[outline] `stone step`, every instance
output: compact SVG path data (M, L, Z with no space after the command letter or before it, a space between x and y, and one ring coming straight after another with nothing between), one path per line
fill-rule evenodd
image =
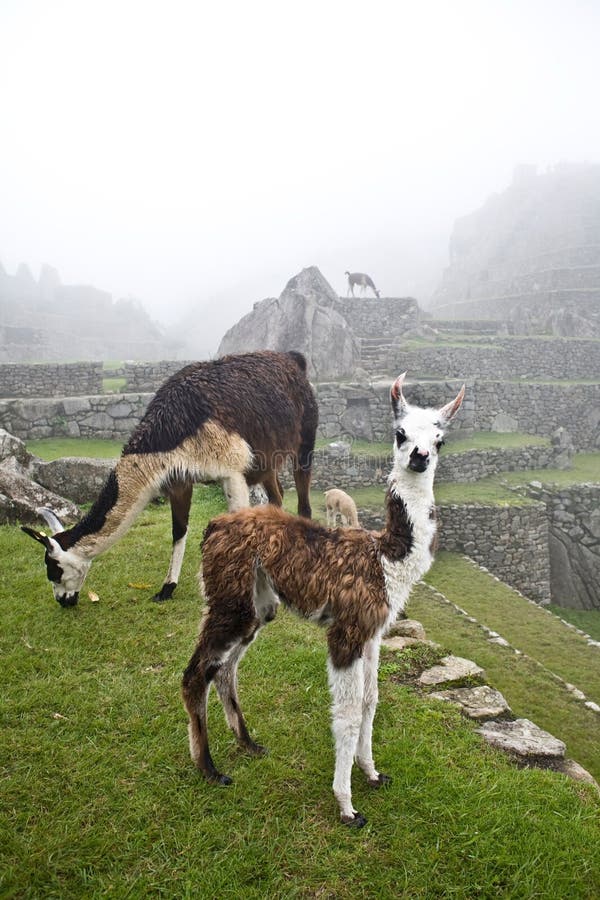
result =
M486 723L477 730L489 744L525 760L530 759L563 759L566 751L565 744L527 719L518 719L513 721L494 721Z

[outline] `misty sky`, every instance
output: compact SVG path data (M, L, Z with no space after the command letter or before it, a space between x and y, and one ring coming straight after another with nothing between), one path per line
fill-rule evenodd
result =
M261 297L279 294L288 278L306 265L317 264L337 290L344 291L344 269L370 271L385 295L413 293L416 271L437 274L454 219L480 205L488 195L508 185L515 163L537 163L541 169L562 160L600 162L600 123L598 112L600 3L552 0L419 2L261 2L149 2L0 0L0 261L10 273L24 260L37 272L42 261L57 266L65 283L90 283L117 296L139 297L155 318L171 321L192 301L206 317L206 303L224 328Z

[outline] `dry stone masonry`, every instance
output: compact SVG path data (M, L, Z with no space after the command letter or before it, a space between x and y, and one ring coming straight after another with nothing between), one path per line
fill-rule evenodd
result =
M24 397L33 396L42 397L84 395L102 393L103 363L80 362L78 363L54 363L26 364L22 363L0 364L0 397Z
M545 488L539 483L533 482L528 485L528 494L545 505L549 533L548 537L551 575L551 600L560 606L591 610L600 608L600 596L597 588L600 583L600 484L579 484L566 487Z

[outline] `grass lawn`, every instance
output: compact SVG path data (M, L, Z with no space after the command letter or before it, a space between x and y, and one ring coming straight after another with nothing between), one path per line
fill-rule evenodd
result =
M510 490L495 480L485 479L472 483L444 483L436 485L435 490L436 504L461 504L474 503L505 506L516 505L520 506L531 504L532 500ZM374 485L369 487L348 490L359 508L377 510L383 510L385 499L385 485ZM315 515L325 515L325 504L323 493L315 490L311 494L311 501ZM291 489L285 493L284 507L295 513L297 507L296 492Z
M56 438L46 438L27 442L27 450L44 460L48 461L64 457L114 458L120 456L123 445L121 441L115 441L96 439L58 437Z
M118 377L106 377L102 379L103 393L122 393L128 380L124 377L120 376Z
M600 483L600 452L591 452L575 454L572 468L567 470L550 469L530 470L518 472L503 473L502 480L508 484L516 486L536 480L546 484L555 484L561 486L567 486L579 483Z
M551 676L555 666L549 668L542 662L527 655L516 655L511 649L490 643L481 629L442 601L424 587L418 586L413 593L407 609L408 614L422 622L429 638L449 647L457 655L475 660L485 670L488 682L503 693L515 715L529 719L567 744L567 755L575 759L600 780L600 717L573 698L561 683ZM589 647L590 665L598 651ZM499 632L508 639L505 627ZM570 630L561 626L568 637ZM430 576L435 579L434 569Z
M562 618L583 631L594 639L600 641L600 610L581 610L561 607L553 604L548 607L552 612L560 618Z
M600 779L600 716L577 701L549 673L554 673L583 691L589 699L600 703L600 650L588 645L583 637L564 625L554 616L528 601L463 558L451 553L438 553L434 567L426 576L426 581L483 624L496 631L538 664L532 665L505 648L490 644L477 627L465 621L446 606L441 612L437 607L433 622L426 609L422 620L428 619L432 629L431 638L454 645L453 626L457 626L463 635L463 648L468 656L469 641L475 640L474 658L485 667L484 656L491 658L490 682L505 694L512 706L512 699L529 712L519 712L566 741L577 760L587 767ZM530 691L519 672L532 667L536 683L547 688ZM496 657L500 657L502 665L499 670ZM447 625L441 628L439 615Z
M330 734L323 633L283 611L252 647L240 670L241 697L252 731L270 747L270 756L254 760L237 751L213 695L209 712L215 758L236 781L229 789L206 785L189 761L184 713L179 696L180 677L192 651L201 608L196 579L199 560L199 536L208 518L224 507L219 489L198 487L192 510L192 530L181 582L173 601L157 606L149 598L164 576L169 554L170 518L167 506L148 508L124 538L94 563L77 609L63 610L54 601L43 570L41 551L16 528L0 527L0 550L11 563L0 570L2 691L0 843L0 897L244 897L252 898L457 897L592 897L600 894L600 806L594 791L547 771L517 771L501 754L486 748L457 712L383 678L374 738L379 765L395 779L389 789L372 793L357 773L354 782L355 803L370 823L359 833L340 827L331 788L333 752ZM91 604L85 588L96 591L101 601ZM472 643L469 656L480 660ZM460 640L453 631L453 650Z
M477 432L470 437L453 439L451 433L443 454L458 453L470 450L506 449L517 449L529 446L548 446L551 440L543 436L520 433ZM319 438L315 445L318 450L326 447L335 440L342 440L350 444L350 453L358 455L391 458L392 448L392 439L388 442L371 442L364 440L355 440L348 437L334 439Z

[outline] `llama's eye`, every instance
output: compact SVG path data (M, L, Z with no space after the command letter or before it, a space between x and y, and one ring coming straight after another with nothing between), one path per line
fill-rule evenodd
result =
M400 428L396 430L395 438L397 446L399 447L405 442L407 438L404 429Z
M439 451L441 447L445 444L445 440L442 438L440 438L435 444L436 449Z

